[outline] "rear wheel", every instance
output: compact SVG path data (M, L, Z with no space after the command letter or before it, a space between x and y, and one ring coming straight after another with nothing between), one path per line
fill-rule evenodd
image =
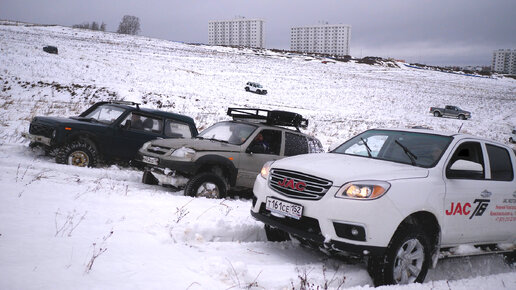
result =
M223 198L227 195L227 190L225 181L218 175L214 173L210 172L204 172L197 175L190 179L186 185L184 192L185 195L195 197L218 198Z
M264 229L265 229L266 236L268 241L275 242L279 242L286 241L290 240L290 235L286 232L268 225L265 225Z
M98 156L97 151L92 145L87 142L83 141L76 141L65 145L59 149L57 153L55 158L57 163L64 164L72 165L82 167L96 167L98 160Z
M436 117L440 117L442 115L437 111L436 111L432 114Z
M465 116L461 114L462 115L460 115L457 117L461 120L465 120L467 118Z
M375 286L394 284L399 284L422 283L426 276L430 263L430 246L428 237L418 226L410 226L402 229L395 235L388 248L384 257L378 257L370 258L368 269L374 281Z

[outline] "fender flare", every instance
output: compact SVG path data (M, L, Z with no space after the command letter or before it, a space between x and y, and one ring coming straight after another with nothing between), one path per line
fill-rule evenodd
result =
M227 176L230 187L236 185L236 181L238 170L230 160L224 157L217 155L212 154L203 156L196 160L195 164L196 163L198 168L196 174L203 171L207 167L213 167L217 166L221 168Z

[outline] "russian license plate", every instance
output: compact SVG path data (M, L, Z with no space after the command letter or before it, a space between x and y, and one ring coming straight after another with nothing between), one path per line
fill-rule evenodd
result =
M281 215L290 217L296 219L300 219L302 215L303 207L303 206L280 200L277 199L272 197L267 197L266 200L266 209L272 212L272 213L276 213Z
M142 161L146 163L154 165L158 165L159 159L155 157L145 156L144 155Z

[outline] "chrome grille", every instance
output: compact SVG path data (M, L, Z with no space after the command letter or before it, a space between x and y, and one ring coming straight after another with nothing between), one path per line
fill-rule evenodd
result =
M34 123L31 123L29 129L29 133L34 135L43 136L48 138L52 138L52 133L54 129L53 127L46 125Z
M332 182L329 180L306 174L294 171L275 168L271 170L268 183L270 188L283 195L294 198L305 199L312 199L317 200L323 197L332 185ZM301 190L296 189L296 185L300 182L304 183L303 189ZM280 183L286 183L292 186L281 186Z
M157 154L162 155L169 151L171 148L160 146L154 145L150 145L147 149L147 151L153 153Z

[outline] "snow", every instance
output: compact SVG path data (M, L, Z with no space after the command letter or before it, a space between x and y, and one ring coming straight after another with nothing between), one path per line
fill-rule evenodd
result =
M305 278L312 288L328 286L332 288L369 289L372 284L364 263L330 257L292 242L275 243L266 241L263 225L249 216L250 200L243 198L220 200L187 197L163 187L141 184L141 172L124 167L79 168L56 164L54 160L28 148L20 133L27 130L31 118L37 115L66 116L76 115L97 101L113 98L141 102L148 106L192 116L201 130L218 121L228 119L225 113L228 107L255 107L296 111L309 119L308 133L319 138L327 149L366 129L380 127L406 127L424 125L440 131L464 132L506 143L511 129L516 127L516 80L500 77L485 79L401 67L397 68L342 62L323 64L321 59L256 50L189 45L155 39L81 30L57 26L39 26L0 21L0 273L0 289L138 289L142 288L193 289L222 289L237 288L274 289L301 288ZM379 289L516 289L516 271L503 263L500 254L441 260L421 285L386 286ZM472 112L473 118L467 121L433 117L428 111L430 106L440 106L452 104ZM267 87L269 92L266 96L244 92L246 81L256 81ZM41 51L45 45L56 45L59 50L58 56ZM461 245L456 252L467 253L473 250Z

